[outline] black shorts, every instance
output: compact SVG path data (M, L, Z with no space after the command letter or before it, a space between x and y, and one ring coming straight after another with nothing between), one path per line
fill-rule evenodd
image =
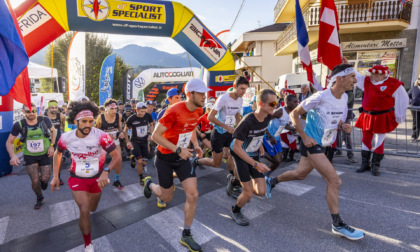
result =
M300 146L300 151L302 156L306 157L308 156L307 152L309 152L311 154L325 153L325 147L323 147L319 145L318 144L309 148L304 145L303 142L304 141L301 141Z
M256 178L264 178L264 174L259 172L257 169L253 168L253 166L244 161L237 155L232 151L230 151L231 154L233 158L237 171L239 177L242 183L243 182L247 182L251 180L251 178L255 179ZM259 156L254 156L256 157L252 157L255 161L259 162Z
M36 164L36 163L40 166L52 165L51 164L51 160L53 160L48 157L48 153L45 154L37 156L24 155L24 159L26 167L28 165Z
M159 184L162 188L169 189L173 184L173 172L175 171L178 178L181 182L188 178L196 177L195 169L193 168L189 159L185 160L181 159L178 154L174 153L170 154L163 154L158 150L155 160L155 165L158 174Z
M213 129L211 133L210 141L211 141L212 150L216 153L220 153L222 152L224 147L230 147L230 145L232 141L232 134L226 132L222 134L218 133L216 129Z
M211 133L207 133L201 132L199 133L204 133L205 135L205 137L203 138L199 135L197 135L197 137L199 141L204 141L202 140L206 139L210 141L211 137Z
M148 158L148 145L147 143L131 142L133 147L132 152L136 159L138 160L144 158Z

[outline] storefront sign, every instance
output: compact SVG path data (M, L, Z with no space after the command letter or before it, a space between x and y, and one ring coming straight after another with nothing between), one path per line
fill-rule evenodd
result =
M346 42L342 42L341 45L343 51L352 51L363 50L378 49L399 48L403 48L407 46L407 38L402 38L400 39L394 39L372 40L362 41Z

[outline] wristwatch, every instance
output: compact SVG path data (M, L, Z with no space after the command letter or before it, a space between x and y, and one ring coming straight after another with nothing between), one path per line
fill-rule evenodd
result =
M178 154L180 154L182 150L181 147L178 147L176 150L176 154L180 155Z
M107 172L110 173L110 168L108 167L106 167L102 170Z
M253 166L253 167L255 170L258 165L258 162L255 162Z

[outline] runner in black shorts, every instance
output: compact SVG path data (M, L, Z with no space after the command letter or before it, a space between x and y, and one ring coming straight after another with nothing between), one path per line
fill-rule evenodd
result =
M260 196L264 195L266 190L265 181L263 173L270 170L264 163L259 163L259 156L265 155L262 142L277 103L276 93L269 89L262 89L257 96L257 102L258 106L255 112L246 115L236 128L233 135L234 140L231 145L231 153L234 159L235 164L243 189L237 200L236 205L232 206L231 217L237 224L245 226L249 224L248 220L242 215L241 210L253 196L253 194Z
M153 132L153 120L150 114L146 113L147 106L143 102L139 102L136 106L136 113L128 118L124 129L124 133L128 148L133 150L131 151L135 157L137 161L137 171L139 175L140 179L140 185L144 186L143 168L147 164L148 152L148 143L151 139L151 132ZM129 128L132 132L131 137L129 142L128 133Z

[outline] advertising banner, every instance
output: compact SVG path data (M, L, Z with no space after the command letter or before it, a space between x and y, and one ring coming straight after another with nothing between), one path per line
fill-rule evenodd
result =
M99 100L100 106L104 104L107 99L112 98L113 85L114 73L116 54L109 54L104 60L101 68L99 90Z
M85 96L85 67L86 63L85 54L85 32L78 32L74 34L74 35L70 43L67 60L68 89L69 93L69 100L76 100L80 96Z
M132 87L134 75L134 69L131 68L125 72L123 80L123 102L125 103L129 101L132 97L132 95L133 87Z

